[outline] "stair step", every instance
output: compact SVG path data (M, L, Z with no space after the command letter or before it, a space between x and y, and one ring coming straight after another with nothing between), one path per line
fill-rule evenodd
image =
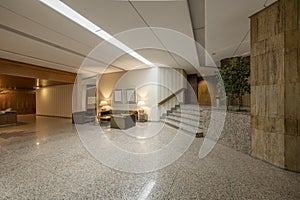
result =
M187 132L193 134L197 137L203 137L203 129L202 131L203 121L204 121L202 115L203 109L200 108L199 105L195 104L183 104L179 105L174 105L176 106L167 111L167 113L162 115L161 117L161 121L175 128L186 131Z
M174 112L179 113L181 113L195 115L200 116L201 115L201 111L197 110L193 110L181 109L176 109L178 110L172 112L176 113ZM169 113L171 113L170 111Z
M178 122L178 123L182 122L180 123L186 123L184 124L191 125L197 127L199 127L201 123L202 122L196 121L198 120L193 120L189 119L176 116L170 116L172 115L168 116L167 115L166 119L170 119Z
M195 115L189 114L178 112L172 112L174 113L169 113L169 116L175 116L188 119L193 120L199 121L198 120L202 122L203 121L203 117L200 115Z
M191 125L179 122L175 120L169 119L168 119L163 120L167 123L169 123L177 127L181 127L182 129L187 130L191 132L195 133L199 131L202 132L202 129L198 127Z
M182 123L177 123L179 122L172 120L166 119L163 121L167 124L169 124L178 128L189 132L194 134L198 134L198 135L204 132L203 131L203 130L197 127L189 125Z
M201 109L199 105L197 104L181 104L180 107L181 109L192 110L200 110Z

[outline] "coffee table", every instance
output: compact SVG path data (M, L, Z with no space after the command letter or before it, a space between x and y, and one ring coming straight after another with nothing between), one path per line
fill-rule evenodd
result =
M136 119L135 115L131 114L120 114L118 115L113 115L112 114L110 124L111 122L111 128L122 129L127 129L135 126L136 124Z

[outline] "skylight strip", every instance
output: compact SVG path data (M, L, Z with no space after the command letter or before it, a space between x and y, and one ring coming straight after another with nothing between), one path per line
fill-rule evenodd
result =
M88 30L92 32L94 32L100 29L102 29L84 17L68 6L62 2L58 0L40 0L40 1L58 12L66 17L80 25Z
M152 67L155 66L151 62L130 48L120 41L87 19L65 4L59 0L39 0L43 3L61 14L78 24L96 35L122 50L143 63Z
M108 42L119 48L127 53L132 52L133 50L121 42L105 31L104 30L100 30L100 31L95 32L95 34Z
M95 34L100 37L104 39L104 40L108 40L114 37L108 33L107 32L103 30L98 30L100 31L96 31Z
M151 66L149 67L154 67L154 64L152 63L148 60L143 57L139 54L134 51L128 53L130 54L130 55L135 58L139 60L145 64Z

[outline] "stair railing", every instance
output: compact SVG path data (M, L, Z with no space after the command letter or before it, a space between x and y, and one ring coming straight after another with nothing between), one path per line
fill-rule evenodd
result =
M177 98L176 98L178 94L183 93L183 101L185 97L185 94L186 88L181 88L167 97L163 99L158 103L158 107L160 107L160 116L164 116L163 115L168 113L169 110L170 112L172 108L173 108L180 103L185 103L183 102L179 102Z
M163 105L164 104L173 98L177 96L176 95L180 94L180 93L185 91L186 89L187 88L182 88L178 90L174 93L173 93L159 102L158 105L159 106Z

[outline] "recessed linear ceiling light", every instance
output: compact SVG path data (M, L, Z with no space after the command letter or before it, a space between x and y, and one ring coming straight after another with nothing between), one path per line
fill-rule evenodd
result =
M154 65L154 64L130 48L120 41L115 38L111 35L98 26L93 23L84 17L68 6L59 0L40 0L41 2L50 7L61 14L78 24L96 35L129 54L130 55L138 60L151 67L155 66Z

